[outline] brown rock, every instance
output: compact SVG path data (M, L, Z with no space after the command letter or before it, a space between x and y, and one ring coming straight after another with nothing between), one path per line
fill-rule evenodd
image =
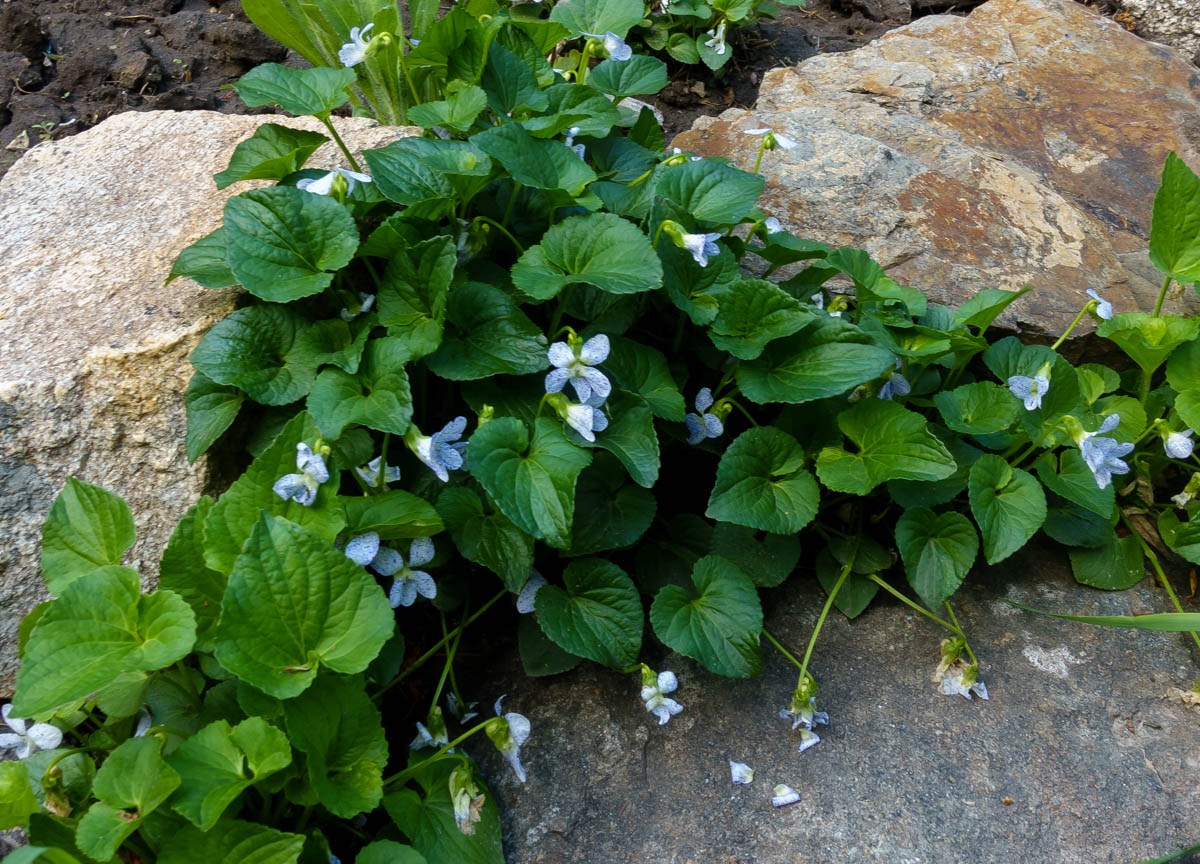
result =
M33 605L46 597L39 570L40 529L51 502L70 475L124 495L133 510L139 538L125 561L152 579L163 547L177 520L211 482L207 461L188 467L184 450L185 417L183 396L191 371L187 356L205 330L232 310L237 294L205 291L186 279L163 285L177 252L219 225L225 198L251 187L242 183L218 193L210 177L225 167L236 145L267 120L316 129L317 121L201 112L172 112L122 113L75 137L33 148L0 181L0 519L6 540L0 550L0 694L12 691L18 621ZM340 132L352 149L379 147L405 132L362 119L338 120ZM330 145L314 154L311 165L333 165L340 159Z
M1200 0L1115 0L1121 11L1133 25L1139 33L1149 39L1165 43L1189 53L1200 51Z
M1081 306L1088 288L1098 289L1120 311L1152 308L1159 285L1145 252L1153 198L1165 156L1171 149L1200 170L1200 76L1181 53L1143 40L1072 0L990 0L967 17L927 16L851 53L817 56L793 68L767 73L755 111L731 110L716 118L702 118L674 144L704 155L726 155L745 168L753 165L759 139L742 133L766 125L800 142L794 150L767 153L763 170L768 180L762 207L800 235L835 244L865 247L899 280L925 290L934 301L956 304L983 288L1034 285L1037 289L1000 321L1046 337L1063 331ZM1192 291L1177 309L1200 309Z

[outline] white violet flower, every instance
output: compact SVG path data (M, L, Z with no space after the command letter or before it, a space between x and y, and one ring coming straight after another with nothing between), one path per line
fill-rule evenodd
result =
M703 44L711 49L719 56L724 55L726 48L725 37L726 23L723 19L715 30L706 31L705 35L712 37Z
M339 50L339 58L345 67L352 67L366 60L369 41L365 38L367 34L374 26L373 21L362 28L352 27L350 33L351 42L343 44Z
M580 402L587 402L593 393L603 399L611 394L611 384L605 375L593 367L605 361L610 354L610 342L605 334L597 334L573 349L567 342L553 342L547 353L547 357L553 368L545 377L545 389L547 393L560 393L569 380Z
M818 292L811 296L811 302L819 309L824 311L825 307L825 300L823 292ZM827 312L830 317L842 317L842 310L838 309Z
M1185 510L1187 506L1194 496L1185 490L1170 498L1177 509Z
M1128 473L1129 467L1121 458L1134 449L1134 443L1122 443L1102 435L1113 430L1119 425L1120 420L1119 413L1106 416L1097 432L1084 433L1075 441L1086 463L1093 474L1100 489L1106 488L1111 481L1112 475Z
M1039 374L1032 377L1017 375L1012 376L1007 379L1007 384L1011 392L1018 398L1023 400L1026 410L1031 411L1041 408L1043 396L1048 392L1050 381L1046 376Z
M1086 294L1097 302L1097 306L1095 310L1098 317L1105 320L1111 319L1113 315L1113 308L1111 302L1105 300L1093 289L1088 289Z
M798 142L791 138L775 132L769 128L761 128L757 129L745 130L745 134L753 135L757 136L760 135L764 136L764 149L769 150L780 148L790 151L798 146Z
M621 62L629 60L632 56L632 48L622 39L614 33L610 31L602 35L582 32L581 35L601 41L604 49L612 61Z
M502 716L503 723L490 721L485 731L496 747L509 763L520 782L526 782L526 773L519 756L520 749L527 740L531 731L531 725L528 719L521 714L513 713L501 714L501 704L505 696L503 695L495 701L494 710L498 718Z
M772 806L778 808L792 804L800 801L800 794L786 784L779 784L774 787L771 802Z
M401 554L395 550L385 547L381 549L371 562L371 567L383 576L394 576L394 581L389 593L389 602L393 609L402 606L407 607L413 604L418 594L428 599L433 599L436 595L436 584L431 576L426 571L411 569L428 563L434 558L435 548L431 539L427 537L413 539L410 546L407 566Z
M754 770L744 763L729 760L733 785L749 785L753 780L754 774Z
M537 592L547 584L547 580L536 571L533 571L521 591L516 602L516 607L519 614L529 614L535 611L535 600Z
M376 298L374 294L359 292L360 302L357 309L343 308L339 313L342 320L349 322L359 315L369 312L373 306Z
M582 161L585 155L585 145L581 144L576 145L574 142L575 137L580 134L581 130L579 126L573 126L568 129L566 137L564 142L567 148L572 150Z
M406 443L419 459L431 469L442 482L448 482L449 478L448 471L462 468L463 462L462 452L468 444L459 441L468 424L465 417L459 416L431 436L422 436L417 430L411 437L406 435ZM414 425L410 430L416 430Z
M143 706L138 713L138 718L133 735L133 737L144 737L153 725L152 714L146 706Z
M356 467L355 471L368 487L378 487L382 456L377 456L365 465ZM387 465L384 480L385 485L400 480L401 474L399 466Z
M978 669L974 666L965 666L961 663L957 663L945 672L941 680L940 691L943 695L960 695L970 700L973 694L988 702L989 698L986 687L982 681L977 680Z
M697 413L688 413L685 417L685 423L689 433L688 443L692 445L698 444L708 438L716 438L723 434L723 422L719 417L706 411L715 403L710 388L706 387L699 391L694 402Z
M314 503L319 485L329 480L330 475L322 456L316 453L305 443L301 442L297 446L297 455L296 462L299 473L285 475L275 482L272 488L275 493L284 500L293 500L302 505L308 507Z
M697 234L683 233L681 237L683 248L691 254L698 265L705 268L710 257L720 254L720 247L715 241L720 237L720 233L709 233Z
M13 733L0 733L0 750L13 750L17 759L24 760L37 750L49 750L57 748L62 742L63 732L54 725L46 723L37 723L27 726L26 720L11 715L11 704L6 704L0 709L5 724L11 729Z
M1194 434L1193 430L1189 428L1181 432L1171 431L1164 440L1164 449L1167 456L1176 459L1186 459L1191 456L1194 448L1194 443L1191 439Z
M564 421L588 442L595 442L595 432L603 431L608 425L608 418L599 407L604 401L599 397L593 394L592 398L582 403L571 403L566 406Z
M339 174L347 181L346 194L350 194L353 190L356 181L368 183L373 181L369 175L339 167L337 167L318 178L306 178L299 180L296 184L296 188L315 194L328 196L331 192L334 180Z
M678 687L677 678L673 672L665 671L658 674L656 678L652 678L652 673L643 671L643 683L640 696L648 711L658 717L660 726L666 724L671 717L682 712L683 706L665 695L674 692Z
M772 216L766 218L763 223L769 235L783 230L782 226L778 218Z

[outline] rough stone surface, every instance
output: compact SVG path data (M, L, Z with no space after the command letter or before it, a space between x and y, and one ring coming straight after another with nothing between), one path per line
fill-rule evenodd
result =
M20 618L46 595L40 576L40 527L56 494L71 475L125 496L134 512L139 538L125 561L153 579L163 546L178 519L209 483L210 468L205 460L189 468L184 451L184 392L191 373L187 356L202 334L234 307L235 293L206 291L185 279L162 285L179 250L219 226L224 199L246 187L244 183L218 193L210 177L225 167L236 144L267 120L318 129L316 121L192 112L123 113L78 136L32 149L0 181L0 522L5 528L0 553L0 693L10 693L14 679L16 634ZM353 149L382 146L404 132L365 120L339 121L341 133ZM313 155L312 165L332 164L338 157L331 145Z
M1118 4L1130 17L1140 33L1151 39L1171 45L1182 50L1187 54L1200 56L1200 0L1118 0Z
M1024 325L1036 335L1056 335L1067 326L1092 288L1102 291L1118 310L1151 309L1160 284L1145 252L1153 198L1166 154L1172 150L1200 170L1200 72L1180 52L1142 39L1072 0L990 0L966 17L926 16L853 52L816 56L795 67L767 73L754 111L735 109L699 121L673 143L702 155L726 155L741 167L752 168L760 139L744 131L766 125L798 141L796 149L768 153L762 165L768 183L760 206L801 236L868 249L899 280L923 289L937 302L959 303L982 288L1036 286L1000 323ZM1174 308L1194 312L1200 307L1191 289Z
M1169 609L1165 594L1148 582L1128 592L1106 593L1075 585L1061 550L1031 549L996 567L976 569L953 603L982 665L989 703L941 695L931 678L945 631L897 602L879 602L853 622L834 612L821 633L812 664L832 726L819 728L822 743L800 755L798 735L777 715L795 687L796 669L765 643L766 671L759 679L720 679L677 654L648 660L678 674L683 712L661 728L638 699L639 680L588 664L553 679L526 679L513 651L473 699L508 693L503 709L528 715L533 731L521 754L530 779L522 786L486 742L469 742L501 807L507 859L514 864L641 862L648 864L897 864L1132 863L1179 851L1200 840L1200 709L1180 701L1200 670L1200 654L1185 635L1094 628L1021 612L1003 601L1005 597L1049 610L1099 614L1128 614ZM825 597L812 576L800 571L779 591L767 593L766 628L798 655L802 652ZM775 811L768 801L776 783L787 783L803 795L801 803ZM757 772L751 786L732 786L727 759L748 763Z

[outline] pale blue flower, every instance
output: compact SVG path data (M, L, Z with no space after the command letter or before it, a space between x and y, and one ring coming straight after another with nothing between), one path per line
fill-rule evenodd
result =
M1194 444L1191 438L1195 432L1189 428L1181 432L1171 431L1164 440L1164 451L1169 457L1182 460L1190 457L1194 448Z
M689 433L688 443L694 445L698 444L708 438L716 438L723 434L723 422L715 414L707 413L707 409L715 403L710 388L704 387L698 393L694 403L697 413L688 413L685 417L685 423Z
M138 718L133 735L133 737L144 737L153 725L152 715L149 709L143 705L138 714Z
M733 785L749 785L753 780L754 774L754 770L744 763L729 760L731 772L731 777Z
M403 560L399 553L389 547L381 546L380 538L377 532L367 532L350 540L344 550L345 556L362 567L371 567L384 576L392 576L403 564ZM422 561L415 564L427 563Z
M432 600L436 595L436 584L431 575L424 571L411 569L428 563L434 558L435 548L431 539L426 536L413 540L410 546L407 566L400 553L387 547L380 549L371 562L372 568L384 576L394 576L394 581L389 593L389 601L392 608L412 606L418 594Z
M330 475L322 456L316 453L304 442L297 444L297 456L296 463L300 473L288 474L276 481L272 488L275 493L284 500L293 500L302 505L308 507L314 503L319 485L329 480Z
M537 592L543 587L548 584L546 579L534 570L520 593L516 602L516 607L519 614L529 614L535 611L535 600Z
M465 417L460 416L449 422L442 430L430 436L417 436L413 447L417 456L423 462L445 483L449 480L448 471L460 469L463 463L462 451L467 447L466 442L459 441L466 427L467 421Z
M17 760L24 760L36 751L56 749L61 743L63 738L63 732L54 725L46 723L37 723L27 726L26 721L11 715L11 704L5 704L1 710L4 722L12 731L11 733L0 733L0 750L13 750Z
M630 59L632 55L632 48L616 34L610 31L602 35L582 32L583 36L601 41L604 49L612 61L621 62Z
M565 411L565 422L585 439L590 442L595 442L595 432L603 431L608 426L608 419L600 407L603 403L603 399L594 394L587 402L569 404Z
M780 710L779 716L783 719L792 721L792 729L802 728L806 730L812 730L816 724L830 725L828 713L816 711L816 697L810 697L808 703L803 705L799 704L794 700L787 708Z
M339 50L339 58L345 67L352 67L366 60L369 41L365 38L367 33L374 27L373 21L362 28L352 27L350 33L351 42L343 44Z
M502 727L489 724L485 731L499 751L509 763L520 782L526 782L526 772L520 760L520 748L527 740L531 731L531 725L528 719L521 714L513 713L502 714L501 704L505 696L503 695L495 702L494 709L497 716L502 716L506 725Z
M577 354L566 342L554 342L548 350L547 357L553 368L545 377L545 389L548 394L562 391L565 385L570 382L580 402L587 402L594 394L604 400L611 394L611 384L605 375L593 367L605 361L610 354L610 343L606 334L599 334L582 343Z
M821 739L816 733L809 729L802 729L800 732L801 738L801 742L798 748L798 752L802 753L819 743Z
M1105 320L1111 319L1113 315L1113 308L1111 303L1105 300L1093 289L1088 289L1086 293L1088 296L1097 301L1096 315Z
M766 218L763 223L769 235L783 230L782 226L778 218L772 216Z
M645 705L647 710L659 719L659 725L666 724L671 717L682 712L683 706L665 695L675 691L679 686L674 672L664 671L657 675L656 683L652 685L646 683L641 690L641 698Z
M1119 414L1111 414L1106 417L1097 432L1085 433L1075 441L1086 463L1093 474L1100 489L1106 488L1111 481L1112 475L1128 473L1130 467L1120 458L1134 450L1134 444L1118 442L1114 439L1100 436L1118 427L1120 421Z
M706 267L710 257L719 254L720 248L715 241L720 237L720 233L707 233L697 234L683 233L680 238L684 249L691 253L697 264L702 267Z
M465 723L479 715L474 709L478 707L478 702L470 701L461 706L455 694L452 689L446 696L447 706L453 716L461 723Z
M898 370L902 367L902 362L898 357L895 362L896 371L892 372L876 394L878 398L890 401L894 396L907 396L911 391L910 383Z
M798 792L791 787L785 784L779 784L774 787L771 802L773 806L777 808L793 804L801 800Z
M1050 383L1047 377L1039 374L1033 377L1018 375L1011 376L1007 380L1007 384L1011 392L1018 398L1023 400L1026 410L1032 411L1040 408L1043 396L1047 393Z
M361 314L368 313L373 306L376 298L376 295L363 292L359 292L359 296L360 302L357 309L343 308L339 313L342 320L349 322Z
M346 194L350 194L353 190L356 181L368 183L373 181L369 175L339 167L337 167L318 178L304 178L296 182L296 188L314 194L327 196L331 193L334 180L339 174L346 180L347 184Z
M576 145L574 142L575 137L580 134L580 126L573 126L568 129L564 144L570 149L583 161L585 154L585 145L581 144Z
M764 136L764 149L769 150L780 148L787 150L791 150L796 148L799 144L795 140L781 134L775 132L769 128L761 128L757 129L745 130L745 134L753 135L757 136L760 135Z
M365 465L356 467L355 471L368 487L374 488L378 486L382 456L377 456ZM401 474L399 466L388 465L384 481L385 485L400 480Z

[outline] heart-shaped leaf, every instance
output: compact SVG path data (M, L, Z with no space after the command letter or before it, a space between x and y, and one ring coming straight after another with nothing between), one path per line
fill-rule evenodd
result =
M331 111L348 101L349 95L347 88L354 84L357 76L353 69L320 67L305 69L297 69L274 63L258 65L232 85L248 107L258 107L269 104L276 104L289 113L299 116L310 115L326 118Z
M337 439L348 425L357 424L380 431L401 435L408 429L413 409L412 397L405 365L410 358L408 345L401 337L374 339L367 344L363 367L355 376L335 367L328 367L319 374L307 400L307 407L325 438Z
M124 553L135 541L135 529L130 509L123 499L106 490L71 477L55 500L42 529L42 572L48 590L56 596L75 580L99 567L119 564Z
M1020 469L1012 468L1001 456L986 454L978 459L972 467L968 484L970 506L983 538L984 555L990 565L1005 559L1024 546L1043 524L1047 514L1046 498L1040 483L1030 474Z
M810 472L804 469L804 453L798 442L788 434L773 427L757 427L742 433L726 450L719 463L715 482L705 515L711 518L752 528L782 534L794 534L809 523L817 513L819 491L816 481Z
M543 300L552 298L568 285L583 282L614 294L628 294L651 290L662 285L662 266L644 233L633 224L612 213L595 213L569 217L546 231L540 244L527 249L512 270L513 284L530 297Z
M898 521L896 528L896 541L904 561L909 583L928 608L938 608L958 589L975 560L979 543L975 530L968 519L960 513L952 512L937 514L926 508L909 508Z
M546 585L537 592L535 601L539 624L549 638L569 653L615 668L629 666L637 660L642 635L643 611L639 594L632 580L616 565L602 559L590 558L570 563L563 572L564 587Z

